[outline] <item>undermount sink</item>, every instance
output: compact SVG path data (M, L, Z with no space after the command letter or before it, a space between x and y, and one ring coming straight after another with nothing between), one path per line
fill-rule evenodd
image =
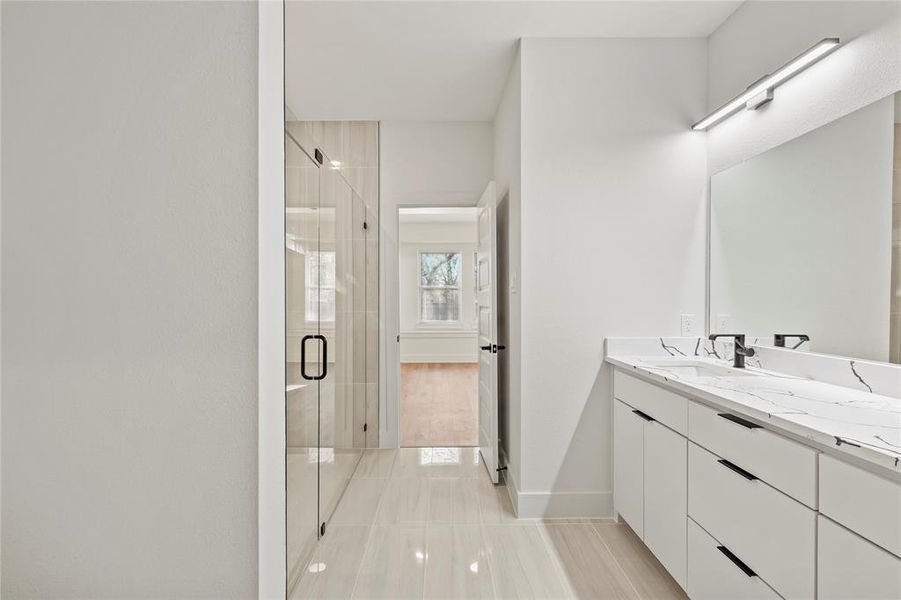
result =
M757 374L744 370L727 367L696 360L688 359L662 359L660 360L649 360L643 361L650 367L664 369L674 375L688 377L718 377L753 376Z

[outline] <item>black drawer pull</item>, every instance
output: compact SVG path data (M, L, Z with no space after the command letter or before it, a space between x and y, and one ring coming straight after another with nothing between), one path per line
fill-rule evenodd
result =
M633 409L632 413L634 413L643 419L652 423L655 419L643 412L639 410L635 409Z
M732 562L740 569L749 577L755 577L756 573L751 569L737 557L727 548L724 546L717 546L717 549L720 551Z
M725 459L719 459L717 462L738 474L748 480L751 481L757 480L758 478L752 474Z
M761 426L752 422L743 419L737 416L733 415L729 413L718 413L718 416L749 429L754 429L761 428Z

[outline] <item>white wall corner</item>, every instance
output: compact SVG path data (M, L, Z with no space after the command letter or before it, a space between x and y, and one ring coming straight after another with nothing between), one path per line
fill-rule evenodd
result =
M283 77L284 17L282 0L265 0L258 3L258 229L259 254L258 259L258 405L258 598L285 598L287 574L285 506L285 392L284 217L284 85Z

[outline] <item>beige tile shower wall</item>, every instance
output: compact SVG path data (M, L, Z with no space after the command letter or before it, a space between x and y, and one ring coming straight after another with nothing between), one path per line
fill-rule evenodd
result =
M894 128L893 210L892 257L890 339L890 361L894 363L901 363L901 123L895 123Z
M346 323L349 327L343 348L352 348L352 355L343 362L350 367L336 383L342 388L337 394L352 394L354 411L365 414L365 421L368 425L366 434L358 427L354 428L353 447L378 447L378 349L379 319L378 292L379 260L379 123L375 121L295 121L286 123L287 131L311 154L317 147L326 155L326 164L335 167L363 202L355 203L351 212L354 223L352 229L358 237L354 240L353 261L352 303ZM363 220L368 226L361 235L359 226Z

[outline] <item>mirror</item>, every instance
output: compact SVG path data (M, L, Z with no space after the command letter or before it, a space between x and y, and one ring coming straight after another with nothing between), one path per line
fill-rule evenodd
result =
M774 334L805 334L811 339L798 349L885 362L901 363L901 151L900 98L888 97L712 176L710 194L709 311L711 332L744 333L761 345L774 345ZM789 337L784 344L791 349L800 339Z

